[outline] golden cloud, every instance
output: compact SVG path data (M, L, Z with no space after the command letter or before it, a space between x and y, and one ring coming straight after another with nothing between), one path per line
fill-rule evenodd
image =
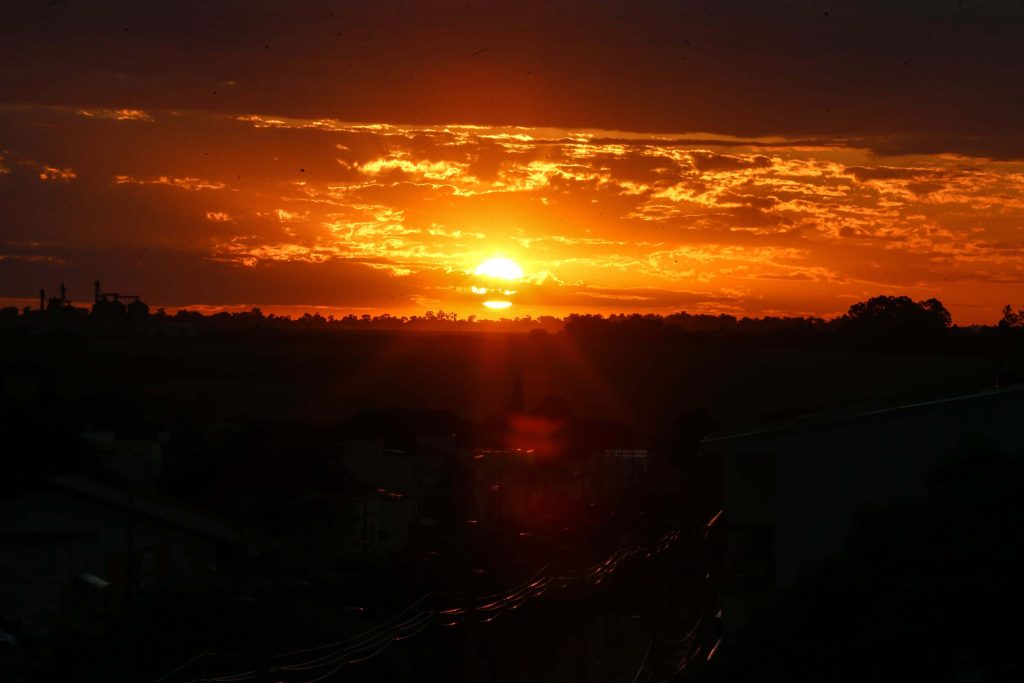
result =
M81 109L78 113L83 116L90 118L108 119L122 121L142 121L151 122L154 120L150 114L143 110L135 109L95 109L91 110Z
M115 184L154 185L163 185L191 191L208 190L219 190L225 187L224 183L216 182L193 177L175 177L161 176L149 179L144 179L136 178L126 175L117 175L114 179Z

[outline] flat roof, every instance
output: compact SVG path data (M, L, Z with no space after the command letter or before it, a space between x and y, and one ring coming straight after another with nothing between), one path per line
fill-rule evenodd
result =
M985 400L1018 393L1024 393L1024 384L1006 386L974 393L930 399L880 408L866 409L862 408L820 412L782 421L732 430L714 432L700 441L700 445L717 445L727 442L745 439L779 435L833 424L872 418L907 411L914 411L937 406L977 400Z
M231 543L238 543L241 538L241 531L235 523L216 514L190 507L173 499L165 498L148 491L139 491L133 495L127 491L83 477L75 476L60 476L50 478L49 482L54 486L120 507L132 506L137 513L192 532Z

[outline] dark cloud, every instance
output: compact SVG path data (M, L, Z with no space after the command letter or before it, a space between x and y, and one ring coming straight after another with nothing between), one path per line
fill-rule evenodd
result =
M574 307L578 310L592 309L596 307L626 310L672 310L691 309L709 306L734 306L740 303L736 296L727 294L648 287L621 288L593 286L583 287L567 287L555 284L549 284L525 293L522 303L531 303L531 297L547 305L555 306Z
M692 152L689 156L694 166L699 172L736 171L757 168L766 168L771 166L771 160L767 157L762 155L742 157L701 151L703 152Z
M826 6L814 1L702 0L528 2L468 4L460 1L363 3L175 0L47 3L9 0L0 23L0 89L6 101L61 104L92 108L182 109L408 123L480 123L671 132L699 131L748 136L864 137L882 152L959 152L1005 159L1024 156L1019 114L1024 108L1019 47L1024 41L1024 4L1007 2L935 2L876 0Z
M408 308L419 291L401 278L356 259L331 259L321 263L268 260L250 267L231 262L212 260L208 254L178 250L113 248L103 249L37 247L0 243L4 258L0 259L0 282L7 297L35 297L39 286L55 287L62 282L67 285L71 298L81 304L88 303L94 279L101 279L109 290L141 295L147 302L170 307L193 305L219 306L244 304L293 306L300 302L307 306L372 307L395 310Z
M816 278L804 273L794 273L786 274L778 273L776 274L760 274L756 276L759 279L763 279L789 281L814 281Z
M878 180L916 180L942 177L941 173L933 169L919 168L906 168L885 166L869 167L852 166L845 169L846 173L852 174L859 182Z

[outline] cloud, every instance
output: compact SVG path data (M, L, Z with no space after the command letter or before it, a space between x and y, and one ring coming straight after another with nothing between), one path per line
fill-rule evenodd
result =
M136 272L125 254L170 254L179 268L197 275L187 300L210 305L256 303L256 294L291 304L346 305L381 299L373 289L385 282L396 310L422 302L467 314L476 310L467 276L480 261L501 254L521 262L529 277L510 313L581 310L667 311L680 306L754 314L760 311L828 313L842 308L837 301L894 288L911 288L914 296L939 296L957 316L994 317L1024 273L1024 164L948 155L879 158L860 142L808 145L808 138L749 139L513 127L348 123L337 120L152 110L146 125L128 125L114 118L81 116L78 107L0 108L0 125L10 132L11 148L0 153L0 202L8 245L34 243L32 254L7 254L23 277L61 277L59 267L92 279ZM184 300L172 294L173 280L142 281L158 305ZM253 273L287 273L288 287L257 286L247 295ZM345 272L345 297L324 296L327 273ZM0 291L24 285L7 277ZM218 290L203 301L200 286Z
M67 182L75 179L79 176L73 168L54 165L36 160L25 155L11 152L7 150L0 150L0 176L12 174L12 165L20 169L28 169L35 175L36 179L46 182Z
M136 178L126 175L116 175L113 183L120 185L130 184L135 185L163 185L192 191L205 190L219 190L225 187L224 183L210 181L192 177L174 177L162 176L148 179Z
M737 171L770 167L772 163L771 159L765 155L742 156L719 154L706 151L696 151L688 153L694 168L701 172L710 171Z
M373 176L385 174L392 171L398 171L402 173L425 179L442 181L466 175L466 165L446 161L412 160L402 153L398 153L385 157L379 158L357 165L358 172Z
M110 119L120 121L138 121L153 122L152 116L145 111L138 109L96 109L92 110L82 109L78 113L83 116L93 118Z
M70 168L60 168L43 165L40 169L38 176L40 180L47 181L51 181L66 182L77 178L76 172Z
M953 153L1000 159L1022 158L1024 137L1018 130L1024 95L1012 85L1019 81L1017 49L1024 40L1024 11L1018 3L925 3L868 1L822 11L819 2L796 0L777 8L756 0L723 3L646 0L630 4L572 1L555 4L524 0L512 13L502 6L443 1L394 10L386 5L311 0L299 7L270 1L211 13L205 1L184 0L171 4L111 2L84 12L74 4L23 4L0 28L0 90L9 102L36 102L94 112L126 110L157 111L253 112L267 128L301 118L311 130L334 131L336 120L366 122L364 129L385 132L384 124L523 126L549 130L578 129L717 136L856 139L885 154ZM504 130L493 140L508 150L533 143Z
M921 180L939 177L943 174L934 169L928 168L883 166L875 167L851 166L845 168L845 172L850 174L860 182L866 182L878 180Z

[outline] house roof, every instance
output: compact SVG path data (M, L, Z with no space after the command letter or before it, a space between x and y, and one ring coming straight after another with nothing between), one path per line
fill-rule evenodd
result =
M137 514L150 517L197 534L236 544L240 539L240 529L232 522L217 515L187 506L177 501L147 492L138 492L134 494L134 501L129 491L118 488L83 477L73 476L62 476L49 479L50 483L58 488L121 507L132 506Z
M883 417L906 412L914 412L958 403L996 399L1017 394L1024 399L1024 385L1013 385L967 394L932 399L885 407L852 409L815 413L783 421L726 431L716 431L700 441L701 448L722 446L741 440L780 436L804 430L857 421Z

